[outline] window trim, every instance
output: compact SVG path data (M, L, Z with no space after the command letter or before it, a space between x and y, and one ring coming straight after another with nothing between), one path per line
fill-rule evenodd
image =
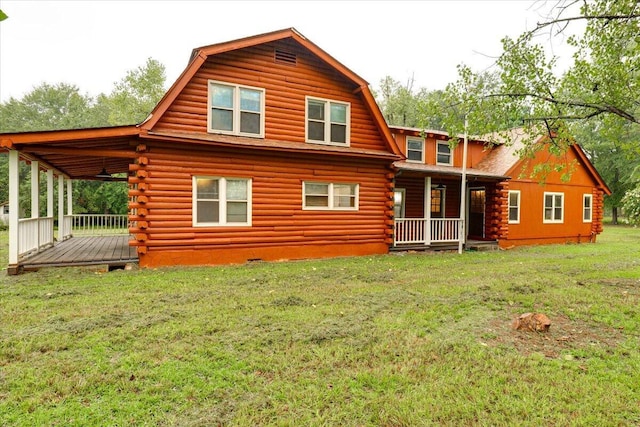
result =
M394 188L394 218L405 218L406 198L406 188ZM400 204L398 207L397 194L401 195L400 196ZM396 216L395 214L398 209L400 215Z
M436 165L441 165L452 166L453 164L453 151L449 145L450 144L446 141L436 141L436 154L435 158L436 162ZM445 146L449 149L449 163L439 162L438 159L439 152L438 148L440 145Z
M243 227L252 226L252 179L244 177L230 177L199 175L192 175L192 223L193 227ZM219 198L219 222L198 222L198 203L197 184L198 179L212 179L220 181ZM226 186L227 180L239 180L247 182L247 221L242 223L238 222L227 222L227 195Z
M312 211L312 210L331 211L359 211L359 188L360 184L356 183L338 182L306 181L302 181L302 209ZM328 202L327 206L306 206L306 184L315 184L328 185L328 195L327 193ZM342 185L355 186L355 190L353 195L354 199L354 207L334 207L334 185Z
M593 221L593 194L583 194L582 213L582 218L584 223L589 223ZM589 215L588 219L584 218L587 211L587 207L585 204L586 200L589 200Z
M406 160L407 162L418 163L424 163L425 159L425 143L424 139L419 138L407 137L406 140ZM415 160L409 159L409 144L410 140L412 142L419 142L421 145L420 156L420 160ZM411 151L415 152L418 150L412 150Z
M223 134L258 138L265 138L265 113L266 105L265 101L266 95L266 89L258 87L236 84L228 82L215 80L208 80L207 91L207 133ZM233 116L233 129L230 131L212 128L212 111L213 107L212 102L211 87L215 85L231 87L234 91L232 112ZM240 89L244 89L253 90L261 92L260 107L260 133L249 133L240 131L240 120L241 116L240 101Z
M521 200L521 190L509 190L508 195L507 205L508 205L507 214L508 224L520 224ZM512 221L510 213L512 208L517 210L517 219L513 220ZM517 196L517 202L515 206L511 205L511 195L514 194Z
M565 194L562 192L543 192L543 223L550 224L559 224L564 223L564 208ZM552 205L550 208L552 211L552 219L546 219L545 215L547 208L546 204L546 200L547 196L552 196ZM560 219L555 218L555 212L557 208L555 204L555 196L561 196L561 203L560 207L561 211L561 215Z
M350 146L350 140L351 118L350 113L351 103L347 102L311 96L305 96L305 142L309 143L345 147ZM325 138L323 141L310 139L309 134L309 101L315 101L324 103L324 112L325 116L324 123L324 132ZM331 105L332 103L346 106L345 142L333 142L330 140L331 136Z

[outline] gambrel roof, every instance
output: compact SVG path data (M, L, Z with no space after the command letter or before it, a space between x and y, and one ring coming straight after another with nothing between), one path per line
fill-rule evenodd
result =
M202 47L193 50L189 64L148 117L140 126L143 131L151 131L155 125L203 65L208 58L217 55L228 52L284 39L291 39L315 55L351 82L358 88L354 92L360 93L365 104L381 136L384 140L390 152L398 156L403 156L393 138L384 118L366 81L302 35L295 28L286 29Z

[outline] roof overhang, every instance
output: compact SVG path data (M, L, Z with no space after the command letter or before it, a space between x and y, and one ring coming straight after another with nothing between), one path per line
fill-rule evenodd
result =
M461 177L463 173L462 168L442 165L428 165L420 163L416 163L405 161L396 161L393 166L399 171L404 171L418 173L426 175L433 175L444 176ZM503 175L467 167L465 173L467 177L490 181L500 181L509 180L511 177Z

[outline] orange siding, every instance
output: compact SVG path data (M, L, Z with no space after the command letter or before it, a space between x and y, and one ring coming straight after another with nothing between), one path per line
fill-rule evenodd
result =
M138 225L130 231L136 236L141 266L151 266L181 264L217 264L258 259L266 260L385 253L390 242L390 224L388 220L392 212L389 197L392 186L385 163L380 161L360 161L336 159L319 159L306 155L293 156L220 150L193 149L187 152L159 143L147 143L148 151L144 155L146 165L133 165L135 176L130 178L131 185L144 182L144 191L132 188L129 195L136 200L129 207L138 209L138 213L130 216ZM192 179L193 175L252 178L252 226L232 227L192 227ZM359 209L355 211L320 211L302 210L302 183L307 181L359 183Z
M436 165L437 141L443 142L447 140L444 136L435 134L427 134L423 140L425 141L424 147L425 151L424 156L426 165ZM484 143L473 140L468 140L467 167L472 167L481 161L487 155L490 150L486 149ZM453 167L462 167L463 153L463 141L460 141L453 149ZM407 155L407 138L421 138L419 135L417 136L395 133L394 137L403 154Z
M355 85L331 68L317 57L294 42L286 40L282 40L220 54L209 58L196 74L154 127L155 131L176 131L202 133L207 133L207 113L208 79L263 88L265 89L265 139L305 143L305 96L312 96L351 103L351 130L350 139L351 147L365 149L388 150L372 118ZM297 62L295 66L276 63L273 58L275 48L297 53Z
M508 232L504 239L500 241L501 246L506 247L517 245L546 244L550 243L587 242L595 240L595 235L602 229L601 202L601 197L593 196L593 207L592 222L583 222L583 195L597 192L594 181L584 168L579 166L574 170L569 181L565 182L561 179L561 173L553 172L548 175L544 185L530 177L532 164L558 164L564 162L572 162L577 159L573 151L569 150L563 158L559 159L550 155L545 151L538 153L535 159L529 162L521 163L507 174L514 177L509 183L509 190L517 190L521 191L520 218L520 224L508 224ZM543 223L544 207L544 192L564 193L563 223Z

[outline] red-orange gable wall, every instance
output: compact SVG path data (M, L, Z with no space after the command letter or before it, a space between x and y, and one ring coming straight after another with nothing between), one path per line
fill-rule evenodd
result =
M552 172L547 175L544 185L530 177L532 170L531 164L571 164L580 160L570 148L563 158L558 158L545 151L538 153L535 159L528 161L522 161L507 173L513 178L508 182L508 190L517 190L521 191L520 224L509 223L507 236L500 241L501 246L576 242L585 242L595 240L594 230L601 229L602 214L601 210L602 194L598 192L594 193L595 183L591 175L579 163L575 163L575 167L569 181L563 181L559 172ZM564 193L564 219L562 223L543 223L545 192ZM592 222L583 222L583 198L585 194L594 195L593 200L594 209Z
M176 131L202 133L207 133L207 110L208 80L214 80L257 87L265 89L265 138L269 139L305 143L305 95L350 103L351 113L351 127L350 140L352 148L387 150L386 145L355 85L307 50L289 39L220 54L209 58L191 80L154 127L156 131ZM274 62L275 48L297 53L297 66L286 65Z

